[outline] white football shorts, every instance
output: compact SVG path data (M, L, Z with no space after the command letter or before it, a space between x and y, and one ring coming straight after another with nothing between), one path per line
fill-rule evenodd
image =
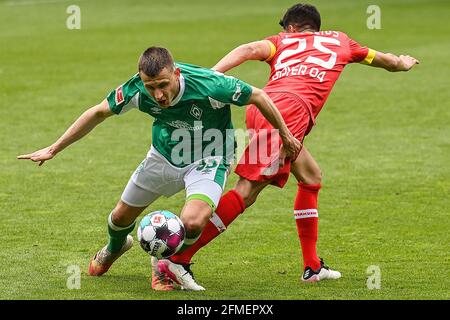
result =
M202 159L182 168L178 168L173 165L152 146L146 157L137 168L129 180L120 200L133 207L145 207L151 204L162 195L169 197L184 189L186 190L186 201L193 199L201 199L208 203L214 211L217 206L225 186L226 181L229 171L229 166L222 163L223 156L213 156Z

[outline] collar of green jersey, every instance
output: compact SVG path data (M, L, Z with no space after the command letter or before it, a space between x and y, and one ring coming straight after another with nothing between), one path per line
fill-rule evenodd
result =
M179 79L180 89L178 95L174 98L170 105L170 106L174 106L175 105L180 101L182 96L183 96L185 89L185 80L182 74L181 73Z

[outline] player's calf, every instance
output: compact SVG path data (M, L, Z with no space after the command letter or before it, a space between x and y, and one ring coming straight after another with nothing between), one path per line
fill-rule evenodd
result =
M186 237L183 245L178 252L181 253L188 247L196 242L200 237L203 229L208 222L212 214L212 206L205 200L195 198L196 194L195 196L187 201L180 215L180 218L183 223L186 233Z

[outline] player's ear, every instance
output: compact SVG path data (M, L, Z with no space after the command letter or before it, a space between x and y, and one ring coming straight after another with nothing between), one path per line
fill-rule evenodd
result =
M296 28L292 25L290 25L292 24L288 25L286 31L289 33L295 33L297 32Z
M175 68L174 73L178 79L179 77L181 73L181 72L180 68L176 67Z

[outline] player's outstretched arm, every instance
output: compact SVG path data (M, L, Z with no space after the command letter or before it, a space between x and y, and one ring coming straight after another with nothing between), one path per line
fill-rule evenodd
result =
M66 131L55 143L47 147L29 154L19 155L16 159L27 159L35 162L39 162L40 167L44 162L53 158L58 153L71 144L82 138L100 123L108 117L114 114L110 109L106 99L99 104L89 109L82 114Z
M219 61L212 69L223 73L241 64L246 61L251 60L260 60L264 61L270 57L272 49L269 40L263 40L261 41L257 41L241 45L230 52Z
M283 144L283 152L280 153L280 159L279 157L280 164L284 164L284 158L286 157L295 160L301 150L302 145L292 134L287 127L284 121L280 112L275 106L269 96L262 90L258 88L252 87L252 95L250 98L249 103L255 105L260 111L267 120L271 123L274 128L279 130L279 134L282 140Z
M376 52L375 56L370 66L374 67L383 68L388 71L393 72L405 71L409 71L414 65L419 64L418 60L408 55L403 55L397 56L393 54L389 53Z

